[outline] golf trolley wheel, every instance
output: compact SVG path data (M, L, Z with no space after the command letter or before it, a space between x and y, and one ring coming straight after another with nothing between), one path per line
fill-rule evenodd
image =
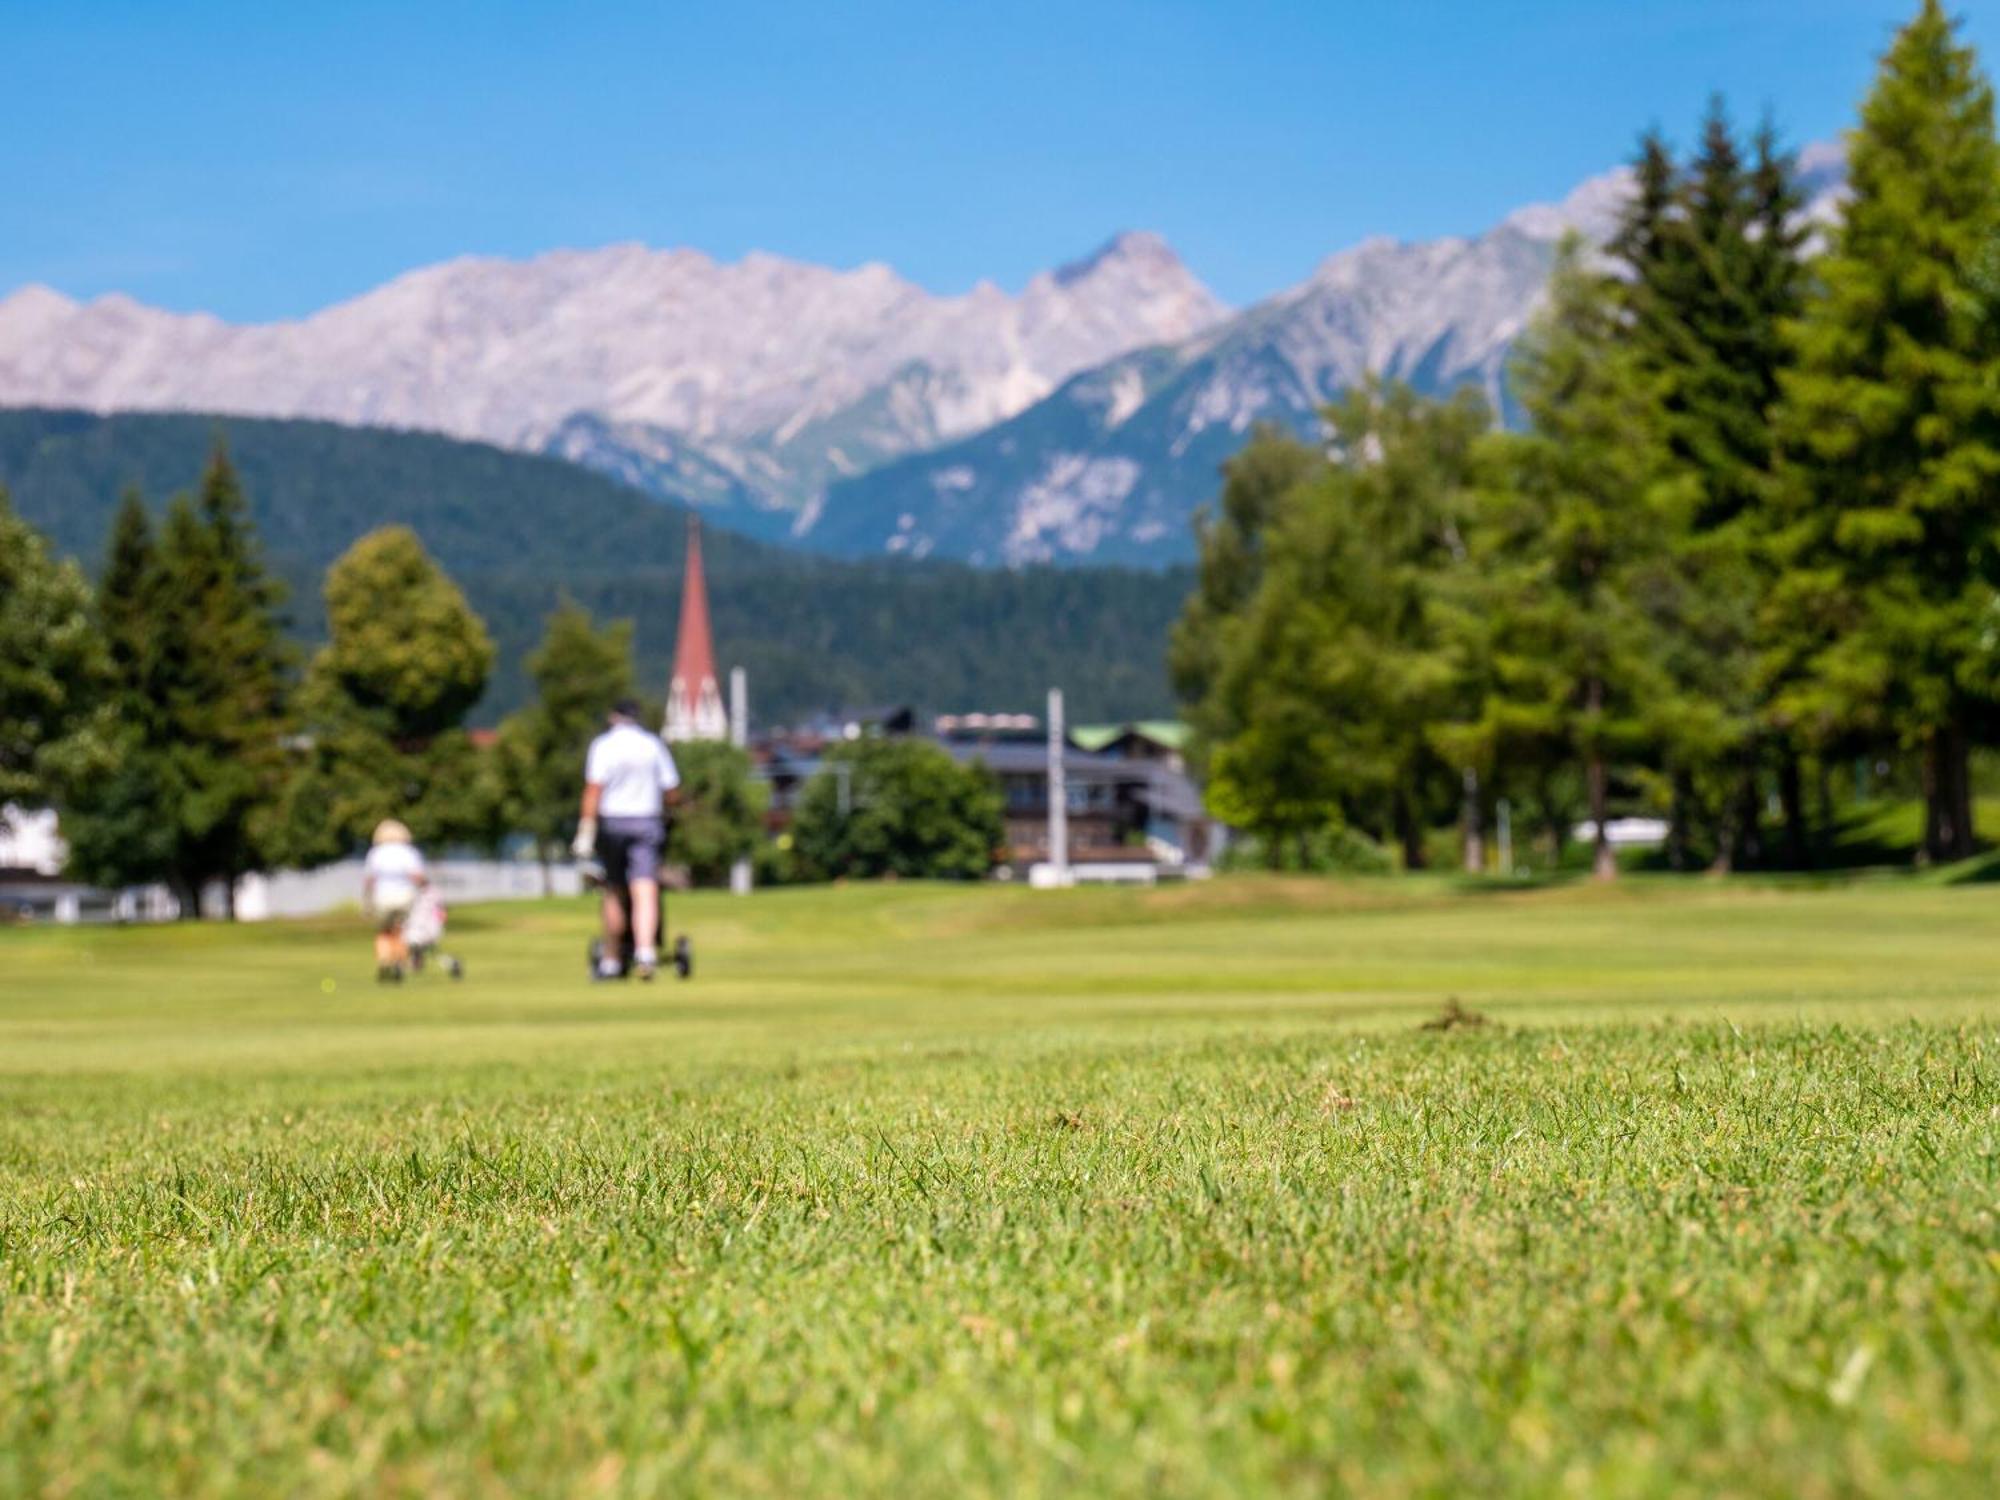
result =
M691 977L693 966L691 943L685 934L675 940L672 958L673 966L678 978L685 980Z

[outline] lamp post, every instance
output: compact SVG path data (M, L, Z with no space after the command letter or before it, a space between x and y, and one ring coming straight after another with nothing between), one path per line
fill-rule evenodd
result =
M1048 764L1047 768L1049 860L1056 886L1069 885L1071 877L1068 843L1065 761L1066 741L1063 695L1061 688L1052 688L1048 695Z
M743 666L732 667L730 674L730 742L739 749L747 749L747 674ZM733 861L730 872L730 890L735 895L749 895L753 886L753 868L751 860L746 856Z

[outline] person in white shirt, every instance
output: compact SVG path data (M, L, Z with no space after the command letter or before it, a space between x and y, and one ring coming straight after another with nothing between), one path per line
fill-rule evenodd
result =
M375 948L378 982L400 982L409 957L403 937L403 927L419 892L428 882L424 861L407 827L396 819L385 819L376 826L363 870L363 902L376 921Z
M599 977L615 978L624 970L620 957L628 922L633 942L632 966L642 980L651 980L658 966L660 862L665 842L665 810L677 800L680 777L671 753L658 737L639 726L639 705L624 699L610 713L608 729L592 741L587 754L578 830L572 849L578 859L600 855L605 874L602 913L604 940Z

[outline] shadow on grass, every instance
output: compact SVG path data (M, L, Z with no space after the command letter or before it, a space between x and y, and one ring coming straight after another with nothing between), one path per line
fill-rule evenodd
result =
M1990 851L1936 872L1941 883L1952 886L2000 883L2000 851Z
M1797 889L1833 888L1864 880L1910 880L1950 886L2000 883L2000 847L1982 839L1978 856L1945 867L1929 867L1920 862L1918 836L1923 812L1916 802L1884 800L1842 808L1829 825L1814 830L1811 857L1803 864L1790 864L1783 859L1782 832L1772 827L1763 830L1767 858L1721 875L1711 869L1711 851L1696 849L1682 868L1673 867L1664 848L1621 850L1619 857L1620 874L1689 882L1722 879L1740 883L1769 883ZM1591 852L1587 843L1570 843L1559 866L1520 872L1509 876L1466 874L1440 869L1437 875L1456 893L1487 896L1587 886L1592 882ZM2000 830L2000 799L1981 799L1980 826Z
M1929 876L1951 884L2000 879L2000 869L1989 868L1992 846L1982 841L1982 854L1948 871L1925 867L1919 860L1922 810L1915 802L1885 800L1841 807L1829 824L1811 830L1808 858L1802 863L1786 860L1782 830L1768 825L1761 830L1765 857L1737 868L1733 875L1831 882L1862 876ZM1650 874L1707 875L1712 850L1696 849L1684 869L1674 871L1663 848L1627 858L1623 868ZM1990 809L1984 823L1993 824Z
M1479 896L1492 896L1555 890L1589 883L1589 870L1560 868L1553 870L1527 871L1507 875L1458 873L1449 880L1450 887L1456 893Z

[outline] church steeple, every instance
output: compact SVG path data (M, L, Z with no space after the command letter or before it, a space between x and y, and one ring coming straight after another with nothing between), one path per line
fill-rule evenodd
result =
M663 734L668 741L721 740L728 738L728 722L716 670L701 548L699 519L690 513L683 589L673 674L669 688Z

